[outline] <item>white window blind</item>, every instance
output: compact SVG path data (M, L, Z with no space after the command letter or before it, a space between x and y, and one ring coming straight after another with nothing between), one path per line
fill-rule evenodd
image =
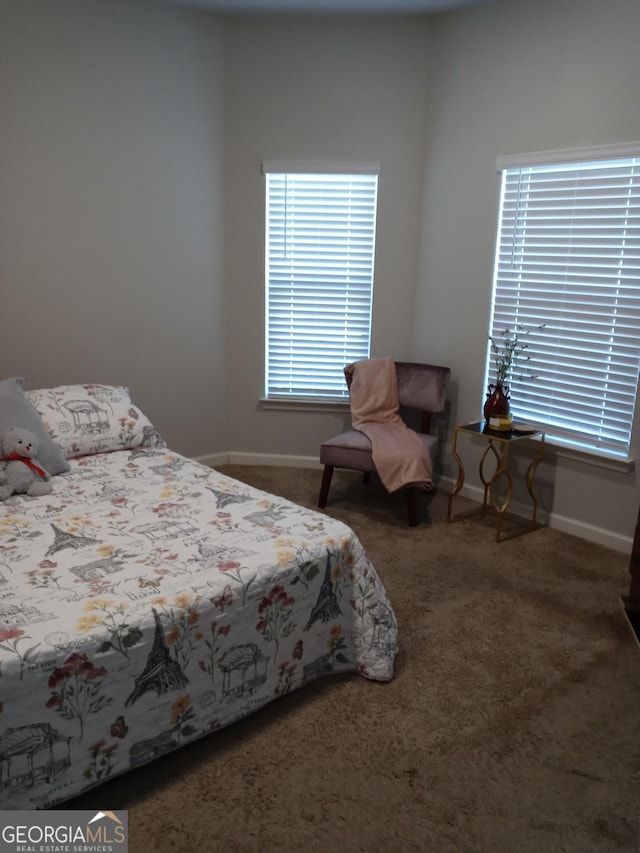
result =
M490 334L498 339L503 329L519 327L528 333L526 340L531 361L519 364L526 378L511 377L511 408L515 419L544 424L549 434L578 447L615 456L628 457L640 366L640 145L636 145L634 155L599 157L597 151L581 160L545 162L553 157L531 157L533 163L503 167ZM487 362L487 383L494 381L490 351Z
M266 194L266 396L270 399L344 399L348 397L343 371L345 364L369 356L374 265L378 167L370 164L350 168L349 173L322 171L316 166L285 172L280 164L265 165Z

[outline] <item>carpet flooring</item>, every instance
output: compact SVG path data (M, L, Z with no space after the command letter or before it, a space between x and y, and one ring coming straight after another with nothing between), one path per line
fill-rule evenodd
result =
M377 684L355 676L328 677L282 698L248 718L60 806L64 808L129 809L129 850L225 853L408 853L415 851L526 853L640 851L640 650L619 601L628 588L628 556L545 527L497 545L491 518L478 517L446 524L446 494L437 492L419 497L420 526L408 528L402 496L388 496L376 482L364 487L358 475L337 471L326 512L350 525L358 534L387 589L398 618L401 648L393 682ZM312 508L317 501L319 471L226 465L224 473Z

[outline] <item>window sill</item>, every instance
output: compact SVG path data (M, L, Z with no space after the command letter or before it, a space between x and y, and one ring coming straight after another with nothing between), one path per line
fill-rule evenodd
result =
M552 436L547 433L545 437L546 446L553 447L558 457L572 460L592 466L627 474L635 469L635 458L619 456L602 451L590 450L585 447L574 446L560 438ZM266 411L284 411L316 413L350 413L350 400L341 401L337 399L330 400L324 399L294 398L290 399L278 398L266 398L262 397L259 402L262 409Z
M547 434L545 440L547 445L553 447L558 457L569 459L596 467L627 474L635 469L635 460L632 458L589 449L585 447L574 446L556 437Z
M259 402L262 409L268 411L282 411L315 412L329 413L334 412L345 413L350 411L350 407L349 400L330 399L288 398L261 398Z

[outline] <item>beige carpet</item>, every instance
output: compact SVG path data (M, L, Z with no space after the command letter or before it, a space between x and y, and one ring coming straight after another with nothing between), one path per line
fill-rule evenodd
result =
M129 810L130 851L201 851L227 853L411 853L415 851L497 851L526 853L640 851L640 651L619 604L628 587L627 556L545 528L497 545L488 519L471 519L447 525L445 493L420 498L420 527L406 527L404 501L346 472L336 474L326 512L347 522L359 535L386 586L399 619L401 648L395 681L382 685L355 676L327 678L286 696L251 717L61 806ZM320 476L318 471L227 466L225 473L308 506L315 506Z

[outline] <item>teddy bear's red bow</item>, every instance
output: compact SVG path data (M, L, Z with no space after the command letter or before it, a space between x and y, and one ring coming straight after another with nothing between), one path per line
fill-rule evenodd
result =
M16 453L13 453L0 458L0 462L7 461L21 461L37 474L43 479L47 479L47 475L45 471L34 463L27 457L23 457Z

